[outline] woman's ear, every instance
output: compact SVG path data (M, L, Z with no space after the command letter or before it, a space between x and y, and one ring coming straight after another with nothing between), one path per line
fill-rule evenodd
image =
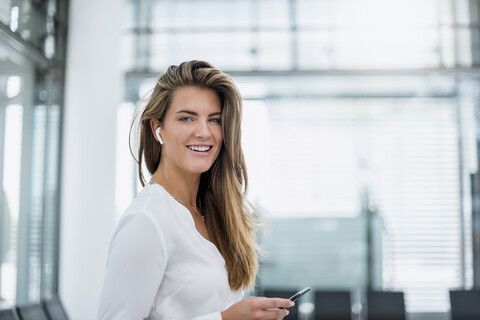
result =
M150 125L152 133L160 143L162 146L163 144L163 139L161 138L160 131L160 121L159 121L156 119L151 119L150 121Z

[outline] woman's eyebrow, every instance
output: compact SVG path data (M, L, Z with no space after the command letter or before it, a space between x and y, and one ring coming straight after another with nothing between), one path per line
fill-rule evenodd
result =
M198 114L196 112L187 110L181 110L175 113L177 114L182 113L186 113L191 115L198 116ZM216 116L216 115L220 115L223 113L221 112L217 112L209 114L209 117Z
M186 110L181 110L175 113L177 114L182 113L186 113L192 115L198 115L197 113L192 111Z

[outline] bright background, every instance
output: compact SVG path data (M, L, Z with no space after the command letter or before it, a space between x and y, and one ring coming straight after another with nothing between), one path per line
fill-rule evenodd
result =
M244 98L243 143L250 180L250 199L260 207L271 228L260 236L265 252L257 284L257 295L270 288L300 289L308 285L315 289L346 289L354 292L354 303L361 304L362 292L368 288L404 291L410 319L449 319L448 290L480 286L479 252L475 242L474 211L471 180L478 168L478 135L480 42L478 1L456 0L361 0L133 0L115 1L71 0L66 15L64 1L7 1L0 5L0 178L3 182L0 249L0 303L7 305L37 301L59 292L72 319L94 319L103 278L109 242L116 222L140 188L128 146L128 131L135 102L154 86L156 76L170 65L191 59L206 60L232 76ZM61 36L68 26L68 38ZM311 301L309 294L302 301Z

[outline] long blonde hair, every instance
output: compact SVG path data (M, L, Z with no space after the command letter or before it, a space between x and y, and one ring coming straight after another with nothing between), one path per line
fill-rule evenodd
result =
M176 89L188 86L194 86L211 89L217 94L220 100L222 109L222 116L223 145L217 158L209 170L201 175L200 183L197 197L197 205L206 217L206 226L211 239L225 259L230 287L235 290L253 286L258 266L257 254L259 250L256 239L256 227L260 217L257 211L246 201L246 195L248 180L241 143L242 98L231 78L206 62L194 60L182 63L178 66L170 66L165 73L159 76L155 87L148 102L140 116L139 127L139 144L137 161L139 178L143 187L146 183L142 168L143 161L151 175L156 171L160 162L162 149L160 144L154 138L149 125L151 119L157 119L162 123ZM134 126L132 122L131 133Z

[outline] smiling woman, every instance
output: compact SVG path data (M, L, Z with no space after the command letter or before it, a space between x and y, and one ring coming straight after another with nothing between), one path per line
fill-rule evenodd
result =
M220 152L222 145L223 137L221 123L221 104L218 96L212 89L187 86L176 90L169 108L166 113L162 125L158 119L150 119L150 126L153 133L159 128L159 133L164 143L162 147L163 154L161 163L153 176L153 181L173 180L165 175L199 174L208 171ZM196 203L195 198L189 203Z
M294 304L287 299L252 297L241 300L241 290L252 286L257 272L257 246L255 235L258 218L257 211L246 202L247 176L241 144L241 123L242 103L240 95L230 77L203 61L190 61L168 68L166 73L160 76L147 104L139 113L139 147L137 160L140 180L144 187L120 220L112 239L97 319L177 319L216 320L281 319L289 313L280 307L290 307ZM152 176L150 183L146 183L142 169L143 162Z

